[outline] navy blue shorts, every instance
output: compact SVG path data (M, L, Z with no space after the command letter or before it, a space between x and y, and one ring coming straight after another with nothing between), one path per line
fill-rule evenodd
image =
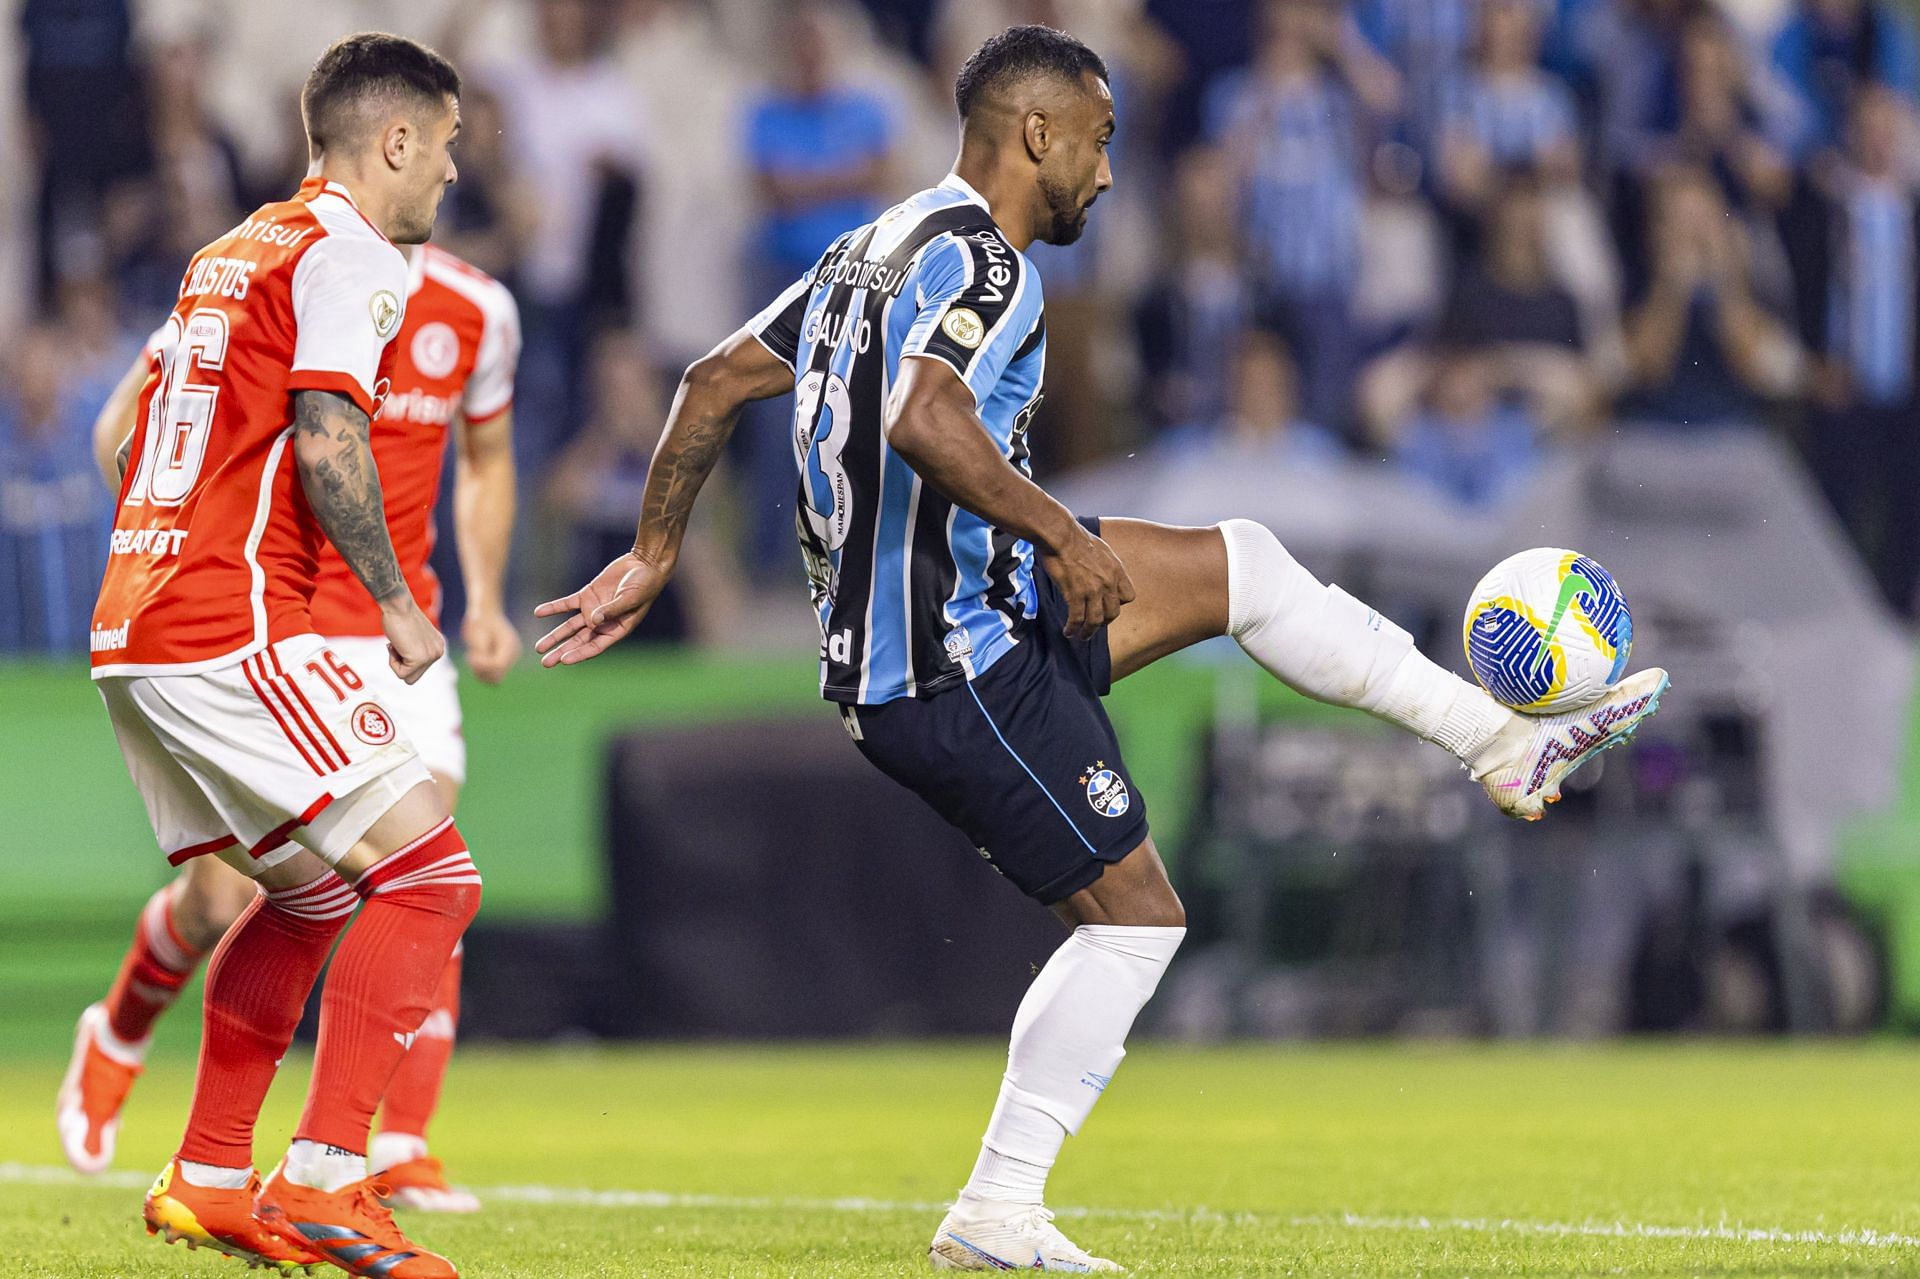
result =
M1089 640L1070 640L1062 634L1068 608L1058 588L1035 563L1038 612L1019 643L975 679L933 695L841 709L862 754L884 773L921 797L1025 893L1050 906L1085 887L1148 838L1145 806L1128 773L1101 698L1111 687L1111 664L1105 627Z

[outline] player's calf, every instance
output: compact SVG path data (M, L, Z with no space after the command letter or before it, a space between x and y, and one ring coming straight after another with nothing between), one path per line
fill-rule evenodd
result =
M331 1191L367 1176L365 1157L373 1117L399 1062L428 1014L451 953L481 903L481 878L451 817L384 857L360 874L353 887L366 903L336 954L322 1001L320 1036L308 1100L285 1170L292 1182Z

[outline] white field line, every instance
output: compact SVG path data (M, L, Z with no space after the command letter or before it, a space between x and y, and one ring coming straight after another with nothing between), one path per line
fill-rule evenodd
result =
M1828 1231L1754 1227L1732 1224L1672 1226L1626 1221L1561 1222L1499 1217L1380 1216L1350 1213L1282 1217L1243 1212L1223 1213L1205 1209L1177 1211L1063 1207L1058 1216L1195 1224L1272 1225L1378 1232L1506 1234L1545 1237L1702 1241L1889 1249L1920 1249L1920 1237L1868 1228ZM935 1213L946 1210L944 1202L884 1200L858 1197L828 1198L683 1194L657 1191L603 1190L535 1185L505 1185L475 1189L480 1198L494 1202L621 1209L718 1209L868 1213L892 1212ZM110 1172L88 1178L63 1167L0 1163L0 1184L53 1185L121 1190L145 1189L151 1178L131 1172Z

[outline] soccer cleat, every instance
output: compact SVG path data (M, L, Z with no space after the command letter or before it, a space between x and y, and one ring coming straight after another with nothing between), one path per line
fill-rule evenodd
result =
M471 1213L479 1211L481 1203L471 1192L453 1187L447 1180L440 1159L429 1156L423 1156L388 1167L378 1173L377 1180L389 1188L388 1203L392 1206L422 1211L450 1213Z
M192 1249L207 1247L245 1262L250 1268L273 1268L286 1275L319 1263L322 1258L308 1248L293 1246L268 1231L253 1215L253 1204L261 1185L258 1176L251 1176L247 1186L234 1189L199 1187L180 1176L176 1161L169 1161L147 1194L142 1212L147 1234L161 1236L168 1245L182 1240Z
M1559 801L1564 779L1597 754L1628 739L1656 710L1670 682L1666 671L1652 667L1618 682L1601 699L1578 710L1540 717L1518 715L1501 732L1472 773L1496 805L1509 815L1536 821L1544 814L1544 805Z
M72 1056L57 1097L56 1120L61 1146L70 1166L84 1174L97 1174L107 1169L113 1161L121 1111L129 1092L142 1068L138 1062L115 1056L103 1047L98 1032L106 1026L105 1006L95 1002L83 1011L78 1021Z
M1079 1272L1122 1272L1124 1268L1111 1261L1093 1256L1067 1239L1053 1223L1054 1214L1045 1207L987 1203L955 1204L941 1223L929 1248L932 1269L965 1271L1032 1270Z
M391 1189L373 1176L353 1183L333 1193L289 1181L278 1167L254 1200L254 1216L264 1227L292 1245L310 1248L322 1259L352 1274L382 1279L459 1279L452 1262L412 1243L399 1228L383 1201L391 1195Z

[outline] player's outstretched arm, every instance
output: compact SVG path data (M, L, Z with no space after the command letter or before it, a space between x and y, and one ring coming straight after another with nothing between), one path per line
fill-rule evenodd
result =
M445 652L444 639L416 604L397 562L386 524L381 484L370 446L370 422L367 414L348 398L327 391L305 390L294 393L294 451L304 491L319 523L351 569L380 606L392 669L410 684Z
M571 665L596 657L634 629L673 575L693 504L748 402L788 393L794 386L793 371L744 328L689 367L682 378L647 476L633 551L616 558L579 592L537 606L535 616L564 618L535 644L544 666Z
M889 444L912 469L950 501L1000 528L1028 540L1039 550L1048 571L1061 588L1069 606L1066 634L1084 638L1114 619L1135 593L1124 566L1102 540L1087 531L1065 508L1011 464L994 443L980 419L972 392L948 363L939 357L910 355L903 359L886 408L885 427Z
M108 487L117 492L123 483L137 421L138 398L150 370L150 359L144 350L133 362L98 413L92 428L92 442L95 460Z

